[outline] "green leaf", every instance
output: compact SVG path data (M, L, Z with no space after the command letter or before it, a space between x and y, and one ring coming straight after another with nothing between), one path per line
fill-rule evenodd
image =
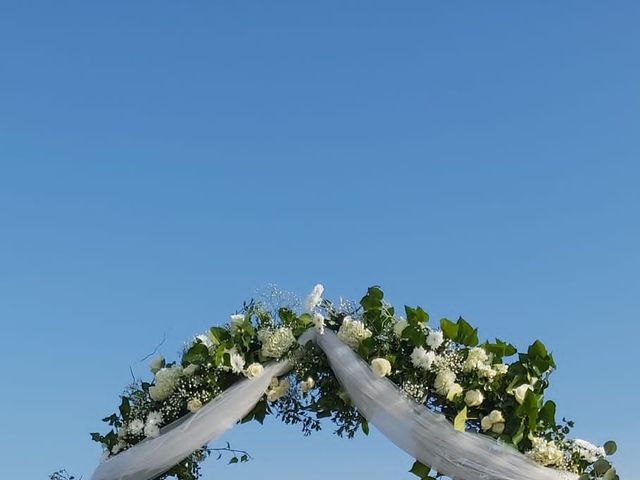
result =
M119 409L121 415L124 419L128 418L131 409L130 407L130 403L128 398L123 396L122 399Z
M210 338L214 345L218 345L224 341L228 340L230 337L230 333L225 328L219 327L211 327L208 333L209 338Z
M443 317L440 321L440 327L445 337L450 339L456 341L458 334L458 325Z
M617 474L615 468L612 467L604 473L603 480L613 480L616 478Z
M465 431L466 422L467 418L467 407L465 406L456 416L454 419L454 426L455 430L463 432Z
M465 320L460 316L457 323L458 329L457 334L456 341L464 345L473 347L478 345L479 342L477 329L475 329Z
M541 418L545 424L549 426L556 426L555 416L556 410L556 405L552 400L548 400L544 405L539 413L540 420Z
M595 472L600 475L602 475L606 473L611 467L610 463L606 460L602 458L595 462L593 467Z
M239 462L238 458L234 456L235 457L233 457L229 460L229 464L234 464Z
M207 346L201 343L194 343L185 353L182 358L183 365L189 364L193 364L200 365L208 362L210 357L209 352Z
M366 419L362 419L361 422L361 428L365 435L369 435L369 425L367 420Z
M423 310L420 306L413 308L409 306L405 306L405 310L407 321L410 325L414 325L423 324L427 323L429 319L429 316L427 312Z
M604 443L603 447L607 456L609 456L615 454L617 450L617 446L616 442L612 441L608 441Z
M413 465L409 471L411 473L415 475L421 479L427 478L432 468L416 460Z
M406 338L412 345L416 347L424 345L426 341L426 336L424 331L421 327L414 325L409 325L402 331L402 338Z
M381 289L377 286L373 286L368 288L367 294L361 299L360 303L365 311L374 310L380 310L382 307L382 300L384 295Z

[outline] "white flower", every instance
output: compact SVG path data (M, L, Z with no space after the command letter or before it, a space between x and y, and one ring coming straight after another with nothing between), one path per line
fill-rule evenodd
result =
M463 365L464 371L470 371L478 369L485 366L489 358L488 353L482 348L478 347L474 347L469 350L466 360Z
M590 463L595 463L598 459L606 456L606 453L603 447L599 447L587 441L580 439L576 439L572 441L572 443L575 451L579 453L580 458Z
M155 411L154 412L150 412L147 418L147 425L158 425L162 424L163 420L163 416L161 412Z
M269 387L266 393L268 401L273 402L277 400L287 393L290 387L290 384L287 378L283 378L282 380L278 380L275 376L271 382Z
M505 423L501 422L499 422L493 424L492 429L493 432L499 434L499 435L503 433L505 428Z
M451 388L454 384L456 380L456 376L455 373L449 370L443 370L438 373L434 381L434 386L439 394L446 396Z
M153 359L152 360L149 365L150 371L154 374L158 372L164 365L165 364L165 360L163 356L162 355L158 355Z
M264 370L263 366L259 363L251 363L247 368L244 373L247 378L252 379L256 378L262 375L262 374Z
M404 330L408 325L408 323L406 319L402 317L399 317L396 321L393 326L393 330L396 337L401 338L402 334Z
M279 358L283 356L292 346L296 341L296 340L290 328L286 327L281 327L264 336L262 342L262 348L261 352L264 357Z
M126 448L126 443L122 441L120 441L112 448L111 453L114 454L114 455L123 450Z
M548 441L543 438L535 437L532 440L533 449L527 453L535 462L545 466L553 466L562 464L564 457L563 451L552 441Z
M243 371L245 364L245 359L241 354L237 353L232 353L230 356L230 366L233 373L239 374L243 373Z
M493 367L497 374L503 375L507 373L508 371L508 365L504 364L497 364L493 366Z
M213 346L213 342L211 340L208 335L202 334L201 335L197 335L194 340L198 340L208 348L212 347Z
M447 398L448 400L452 400L463 393L463 389L461 385L457 383L454 383L449 389L447 393Z
M203 405L200 399L196 398L193 398L188 401L187 405L187 409L191 412L195 412L199 410Z
M316 331L321 335L325 334L324 333L325 325L325 320L324 316L319 313L315 312L313 314L313 321Z
M383 358L376 358L371 361L371 367L373 371L377 376L382 378L391 374L392 368L390 363L387 359Z
M154 424L147 424L144 429L144 433L146 437L154 438L159 436L160 432L160 430L158 426Z
M528 390L533 391L533 387L531 385L527 384L523 384L513 390L512 394L514 395L516 400L519 404L523 403L527 393Z
M443 344L444 340L443 332L438 330L430 330L427 335L426 344L433 349L437 349Z
M372 336L372 332L366 328L363 322L357 320L353 320L350 316L346 316L343 320L337 335L340 340L352 348L357 349L361 341Z
M485 378L491 381L496 377L497 373L497 371L492 368L488 365L480 365L477 370L479 376L483 378Z
M415 347L410 357L413 365L417 368L421 368L425 370L430 370L433 363L437 355L432 351L427 351L422 347Z
M324 288L322 284L316 284L313 288L309 295L305 298L304 303L304 308L309 312L313 311L322 301L322 295L324 291Z
M242 314L235 314L230 316L230 328L231 332L234 332L238 330L243 324L245 320L245 316Z
M497 410L493 410L489 415L484 416L481 420L481 427L483 431L491 430L496 433L501 434L504 430L505 419L501 411Z
M198 365L194 364L191 364L189 365L183 369L183 374L187 376L192 376L197 370L198 369Z
M176 384L183 372L182 366L174 365L168 368L163 368L158 371L155 376L155 384L149 388L149 393L152 399L158 401L164 400L170 396L175 389Z
M144 426L144 422L140 419L134 419L129 423L128 428L128 432L133 435L139 435L143 432Z
M306 393L313 389L315 385L315 382L313 378L309 377L304 381L300 383L302 393Z
M475 407L480 405L484 402L484 397L482 393L478 390L469 390L465 395L465 403L470 407Z

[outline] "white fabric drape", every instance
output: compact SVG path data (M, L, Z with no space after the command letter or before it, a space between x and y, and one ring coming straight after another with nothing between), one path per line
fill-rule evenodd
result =
M491 438L470 432L459 432L440 414L432 412L408 397L391 382L374 374L366 362L339 340L331 330L320 336L312 328L301 337L300 344L313 339L325 353L337 378L363 416L394 443L410 455L455 480L576 480L577 476L538 465L513 448L501 445ZM100 464L92 476L92 480L148 480L164 472L196 450L219 436L246 415L261 398L273 376L280 376L290 370L291 364L286 361L268 365L260 378L242 380L197 411L163 428L159 437L146 440Z

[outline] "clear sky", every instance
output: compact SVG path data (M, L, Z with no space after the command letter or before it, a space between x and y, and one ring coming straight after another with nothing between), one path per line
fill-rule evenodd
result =
M172 358L187 338L228 317L247 299L272 282L301 295L320 280L330 296L359 298L369 284L381 284L392 302L423 305L434 317L463 315L488 337L501 336L523 347L536 338L545 340L559 364L551 394L562 413L576 420L575 435L597 442L617 439L620 477L631 480L640 472L638 431L640 271L640 3L631 1L500 2L262 1L159 1L149 2L0 2L0 346L7 363L0 397L2 477L39 480L60 466L89 477L101 451L87 433L103 428L99 419L115 410L118 394L130 379L129 367L146 376L146 365L138 362L166 335L163 353ZM209 461L206 478L406 479L411 461L378 434L352 441L335 439L328 430L311 438L271 420L264 429L242 425L223 439L254 454L255 462L237 467Z

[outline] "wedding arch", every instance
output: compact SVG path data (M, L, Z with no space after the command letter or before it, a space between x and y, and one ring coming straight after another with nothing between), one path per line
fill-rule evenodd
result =
M187 344L179 362L168 362L160 355L151 362L152 382L138 381L123 393L118 412L103 419L111 428L107 434L92 433L92 439L102 444L105 453L91 480L145 480L171 478L194 480L200 477L200 464L212 451L205 446L238 422L262 421L272 413L287 423L300 425L305 435L321 428L321 418L334 421L337 435L351 437L361 430L367 434L370 422L391 441L416 459L410 471L423 480L445 476L457 480L582 480L591 479L618 480L618 476L608 457L617 449L612 440L599 447L580 439L568 439L572 421L555 421L556 403L543 397L556 362L541 341L534 342L524 353L502 340L479 342L478 331L461 317L456 322L443 318L437 328L429 326L429 315L420 307L406 307L402 316L385 300L381 288L371 286L358 304L342 301L337 305L323 298L324 287L316 285L301 306L290 305L272 309L259 302L249 302L223 326L215 326ZM247 461L246 454L231 457L231 463Z

